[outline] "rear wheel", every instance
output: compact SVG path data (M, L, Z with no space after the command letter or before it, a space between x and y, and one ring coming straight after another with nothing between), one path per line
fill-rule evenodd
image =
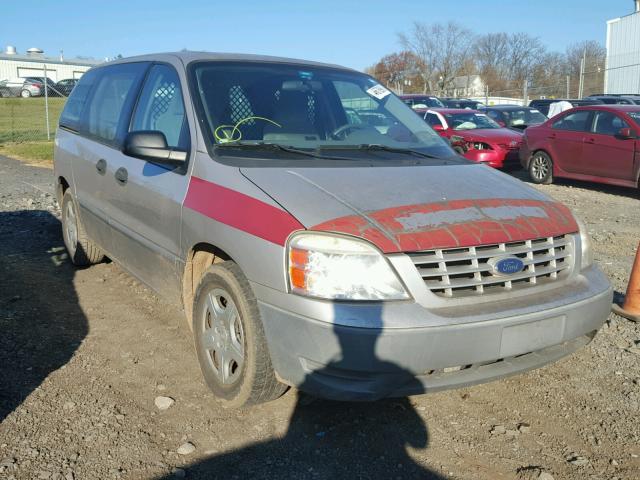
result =
M211 390L226 407L235 408L266 402L280 397L287 388L276 379L268 350L256 299L246 278L234 262L229 261L212 265L204 274L197 288L194 302L193 329L196 352L205 381Z
M77 214L77 208L70 191L68 190L63 194L62 207L62 221L63 239L70 258L73 264L79 266L85 266L101 262L104 258L104 254L87 236Z
M31 94L29 90L25 89L24 88L21 92L21 97L23 98L27 98L31 97Z
M537 184L550 184L553 180L553 162L550 156L545 152L539 151L534 153L529 163L529 167L528 169L531 180Z

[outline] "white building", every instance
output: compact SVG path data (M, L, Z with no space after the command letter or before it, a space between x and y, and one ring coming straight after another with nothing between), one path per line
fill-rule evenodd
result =
M452 84L449 88L445 89L447 94L457 98L481 96L485 94L485 85L480 76L478 75L470 75L468 76L459 76L454 78Z
M605 75L605 94L640 94L640 0L634 0L635 12L623 17L607 21L607 55Z
M65 58L61 56L57 58L44 56L43 51L35 48L29 49L26 54L21 54L17 53L14 47L8 46L4 52L0 53L0 80L22 77L37 76L41 77L46 75L54 81L58 81L70 78L80 78L84 72L101 62L97 60Z

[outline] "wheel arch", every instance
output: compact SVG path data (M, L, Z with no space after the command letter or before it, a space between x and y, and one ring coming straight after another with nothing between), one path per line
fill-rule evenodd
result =
M228 261L234 261L233 258L222 249L210 243L205 242L201 242L194 245L187 253L185 265L182 277L182 298L186 319L191 330L192 322L193 306L195 291L200 280L208 268L213 264Z

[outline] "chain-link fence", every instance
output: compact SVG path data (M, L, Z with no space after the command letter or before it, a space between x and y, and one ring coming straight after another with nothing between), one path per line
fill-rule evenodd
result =
M20 85L9 85L0 83L0 145L7 143L36 142L42 142L53 141L58 120L70 90L56 84L50 83L25 82Z

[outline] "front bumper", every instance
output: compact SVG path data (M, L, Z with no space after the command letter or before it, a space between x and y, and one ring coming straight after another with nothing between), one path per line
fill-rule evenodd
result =
M494 168L501 168L517 166L519 165L519 157L517 149L507 150L496 147L494 150L479 150L471 149L464 153L464 157L472 161L479 163L484 163Z
M576 280L557 289L552 293L530 294L527 305L519 304L511 310L498 310L490 303L474 307L427 309L415 302L401 302L360 304L318 301L283 293L254 284L274 368L282 381L311 394L335 400L374 400L385 397L417 394L482 383L539 367L568 355L589 342L608 316L612 298L610 283L598 268L592 267L579 274ZM402 318L410 320L411 328L401 328Z

